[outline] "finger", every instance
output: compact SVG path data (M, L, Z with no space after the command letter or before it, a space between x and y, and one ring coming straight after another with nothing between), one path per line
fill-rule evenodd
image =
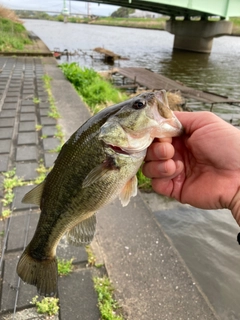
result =
M211 123L217 123L220 121L224 121L214 114L210 112L204 111L200 111L202 112L174 112L178 119L180 121L184 128L185 133L190 135L195 131L198 129L203 127Z
M153 142L149 147L147 151L147 154L145 160L146 161L164 160L172 158L174 154L174 149L171 143L167 142Z
M170 179L152 179L152 187L155 192L162 195L169 197L171 196L173 188L173 181Z
M176 171L176 163L171 159L164 161L153 161L147 162L143 165L142 170L143 174L149 178L155 178L170 177L174 176L174 175Z

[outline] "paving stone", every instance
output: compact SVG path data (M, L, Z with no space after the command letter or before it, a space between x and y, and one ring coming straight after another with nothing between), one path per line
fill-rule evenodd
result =
M9 154L10 152L11 145L12 141L11 139L7 139L3 140L0 140L0 154L4 154L5 153Z
M40 120L42 125L56 125L56 120L52 118L48 117L41 117L41 118Z
M8 171L9 155L5 154L7 155L4 154L2 156L1 154L0 161L0 172L3 172Z
M23 90L34 90L34 86L31 82L27 82L23 84Z
M20 94L19 91L15 91L17 90L13 91L7 91L6 97L8 98L15 97L19 97Z
M16 268L21 251L13 253L9 253L5 255L4 266L4 270L2 286L2 292L1 311L13 310L15 303L19 278L16 272ZM36 296L37 292L34 286L27 285L21 282L20 287L18 303L18 308L28 307L30 306L30 302L34 296ZM3 319L5 318L0 318Z
M33 106L22 106L21 109L21 113L30 113L35 112L35 105L31 105Z
M40 102L39 104L39 108L48 108L49 110L50 105L51 104L47 103Z
M5 110L13 109L16 110L18 105L17 103L6 103L4 102L2 109Z
M16 120L13 118L0 118L0 126L1 128L8 127L12 127L14 126L14 122Z
M34 89L23 89L23 94L32 95L34 94Z
M74 259L74 263L85 263L85 265L87 264L88 260L88 256L85 249L85 246L77 246L69 245L68 241L67 240L67 236L64 236L60 241L57 248L57 252L56 254L59 258L67 260Z
M47 139L43 139L43 144L44 150L53 150L59 146L59 140L56 138L45 138Z
M47 137L52 136L53 136L55 135L57 131L56 126L44 126L42 129L42 134L45 136L49 136Z
M22 203L22 200L25 194L31 190L34 186L33 185L31 186L27 186L17 187L13 189L14 195L13 210L25 210L38 208L38 206L34 204L30 204Z
M35 132L29 132L27 133L19 133L18 136L17 144L19 145L36 144L37 142L37 133Z
M49 112L49 108L44 108L40 109L40 116L47 116Z
M66 277L59 278L59 294L61 309L61 319L76 320L76 319L87 320L99 320L101 317L97 305L98 301L96 292L94 288L92 279L93 275L90 269L80 269L70 274Z
M35 113L23 113L25 114L21 114L20 117L20 121L34 121L36 118Z
M6 250L9 251L18 251L16 250L22 251L24 247L24 242L26 235L27 231L27 235L26 242L29 243L33 236L36 228L37 223L39 219L40 214L40 210L35 210L34 212L27 210L28 211L24 211L19 214L16 213L12 215L7 244L7 246Z
M22 100L21 105L24 106L29 106L30 105L35 107L34 102L31 100Z
M17 147L16 161L36 161L38 160L38 156L37 147L35 146L19 146L21 147Z
M31 180L33 180L37 178L38 176L38 174L36 170L38 168L38 164L36 162L26 163L21 163L17 162L16 165L16 175L26 181Z
M37 130L35 128L36 124L35 121L31 121L27 122L20 122L19 125L19 132L28 132Z
M56 152L52 153L44 153L44 157L45 167L48 168L52 167L53 166L56 159L58 155L58 153L54 153Z
M16 110L2 110L0 113L0 117L5 118L12 118L16 116Z
M8 97L4 99L4 102L9 103L17 103L18 101L18 97Z
M42 94L38 93L38 96L40 100L45 102L48 101L48 95L46 94Z
M0 128L0 139L4 139L8 138L10 139L12 138L13 128L9 127L10 128Z

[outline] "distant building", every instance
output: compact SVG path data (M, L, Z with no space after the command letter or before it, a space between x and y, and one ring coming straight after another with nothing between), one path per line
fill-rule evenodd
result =
M137 9L136 9L134 13L130 14L129 13L129 17L145 18L157 18L162 17L162 14L160 14L153 12L144 11Z

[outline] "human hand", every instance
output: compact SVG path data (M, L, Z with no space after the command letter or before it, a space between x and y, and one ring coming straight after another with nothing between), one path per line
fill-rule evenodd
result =
M143 174L152 179L152 186L155 192L174 198L182 203L186 203L204 209L212 209L229 208L232 212L234 217L240 226L240 131L234 127L210 112L177 112L176 115L185 129L185 133L182 136L171 139L161 139L158 141L154 141L148 149L143 168Z

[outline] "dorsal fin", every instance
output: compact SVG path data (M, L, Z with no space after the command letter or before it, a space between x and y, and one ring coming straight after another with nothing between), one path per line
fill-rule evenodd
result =
M136 174L135 176L130 179L126 184L122 190L119 196L120 201L121 199L122 206L127 206L129 202L131 197L133 197L137 195L137 188L138 182Z
M90 244L93 239L95 233L96 223L96 217L94 213L92 216L84 220L78 224L69 231L67 235L69 243L75 245L75 246L80 245L85 245Z
M35 187L27 193L25 195L22 200L22 203L35 204L39 206L40 206L41 199L43 190L45 183L45 181L43 181L43 182Z

